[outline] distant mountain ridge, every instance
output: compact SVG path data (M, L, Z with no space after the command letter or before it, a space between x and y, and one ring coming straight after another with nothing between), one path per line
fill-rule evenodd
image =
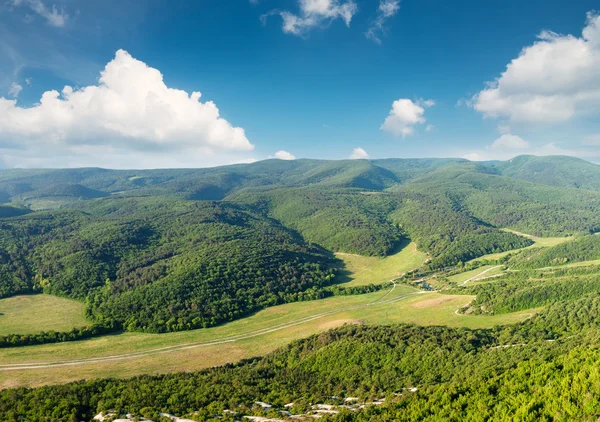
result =
M241 189L265 186L297 187L306 186L330 188L349 188L380 191L399 185L444 173L448 177L456 176L468 169L481 173L492 174L543 185L600 191L600 166L573 157L559 156L542 157L532 156L519 156L507 161L479 163L453 158L346 160L337 161L305 159L287 161L271 159L250 164L241 164L211 168L187 169L125 170L110 170L98 168L58 169L20 169L0 170L0 201L29 205L39 198L60 197L64 201L96 198L112 194L141 196L156 195L174 195L185 199L204 200L220 200Z
M502 175L535 183L559 187L569 187L592 190L600 190L600 166L578 158L567 156L540 156L522 155L507 161L497 163L494 166Z

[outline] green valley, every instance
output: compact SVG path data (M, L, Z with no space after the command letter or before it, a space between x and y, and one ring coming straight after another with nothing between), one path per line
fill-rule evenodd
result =
M164 412L197 420L226 419L235 414L276 419L285 415L285 403L295 402L295 414L309 416L316 402L335 410L326 416L333 420L422 419L417 408L434 416L471 415L471 406L431 408L433 397L445 397L456 388L480 406L489 393L464 390L468 384L482 388L501 376L518 383L519 369L535 358L558 364L570 353L579 353L575 359L592 359L585 346L596 344L600 237L600 192L560 182L541 184L526 176L529 166L521 166L516 174L507 163L476 164L462 160L393 160L364 161L275 160L210 169L119 171L97 169L0 171L0 187L12 212L0 219L0 414L37 421L46 410L60 421L72 414L85 421L101 412L150 418ZM339 397L356 397L362 404L380 400L382 404L348 411ZM556 158L556 181L571 178L562 158ZM256 408L254 402L269 402L273 409ZM522 406L513 403L506 412L523 412ZM57 405L56 393L69 398ZM141 387L144 397L129 395ZM198 385L212 385L212 393ZM240 386L237 394L228 385Z

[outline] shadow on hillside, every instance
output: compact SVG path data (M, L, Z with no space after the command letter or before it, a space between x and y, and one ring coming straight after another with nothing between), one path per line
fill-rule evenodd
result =
M348 269L343 260L336 256L337 255L332 254L336 262L331 266L337 270L336 276L334 279L333 285L348 283L354 280L353 276L353 272ZM398 241L390 253L389 252L386 256L394 255L400 252L405 248L408 247L411 242L411 240L407 238L403 238L399 241Z

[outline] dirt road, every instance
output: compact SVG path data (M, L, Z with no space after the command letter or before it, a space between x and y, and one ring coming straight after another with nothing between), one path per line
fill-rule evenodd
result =
M278 331L328 316L340 313L358 309L389 304L394 303L415 295L431 293L430 292L418 291L394 298L390 299L384 300L395 288L395 283L391 290L382 297L373 302L366 304L353 306L316 314L283 324L276 325L236 336L230 336L221 338L206 342L190 343L186 343L143 351L93 358L65 361L27 363L4 365L0 365L0 371L25 370L29 370L42 369L52 367L61 367L81 365L111 361L115 361L140 358L152 355L161 354L195 348L230 343L255 337Z

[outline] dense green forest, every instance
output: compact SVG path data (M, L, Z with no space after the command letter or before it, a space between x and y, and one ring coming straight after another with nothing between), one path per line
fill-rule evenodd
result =
M324 297L326 286L336 284L332 251L382 257L396 250L399 243L409 238L431 257L426 265L429 272L450 267L483 255L531 246L532 240L500 229L506 226L537 235L594 234L600 226L600 192L563 186L548 186L525 181L531 158L523 157L507 163L474 164L465 160L431 159L405 159L337 161L303 160L293 161L269 160L252 164L203 169L120 171L97 169L0 171L0 193L5 202L0 220L0 297L41 291L85 301L87 314L94 323L141 331L160 332L205 327L236 319L261 308L286 302ZM570 177L564 157L544 159L555 164L555 173ZM535 262L574 259L558 252L558 258L537 257ZM588 251L586 260L596 256L585 243L589 237L577 242ZM509 177L510 170L519 164L519 178Z
M508 162L473 163L460 159L358 160L353 161L277 160L207 169L120 171L100 169L0 170L0 289L0 298L37 291L82 300L91 325L63 333L51 332L1 337L0 348L76 340L120 330L160 333L207 327L241 318L257 310L282 303L374 291L384 286L339 287L335 272L341 265L332 252L345 252L384 257L409 240L430 257L418 273L427 276L440 273L439 287L446 293L472 295L476 298L458 313L499 314L538 308L521 324L481 330L410 326L347 326L296 342L267 356L200 372L138 377L126 380L98 380L32 389L15 389L0 391L0 421L89 420L100 411L159 419L161 411L198 420L239 420L244 414L280 418L286 412L310 414L315 403L333 404L340 413L321 414L325 420L596 420L600 415L599 371L600 297L599 266L592 262L581 266L563 266L600 258L600 197L597 166L566 157L518 157ZM491 263L503 266L504 275L466 284L453 283L443 276L485 264L467 262L484 254L520 250ZM502 230L506 227L537 236L575 236L572 240L548 248L530 248L532 239ZM374 406L345 408L349 396ZM268 402L274 407L266 411L255 402Z
M531 250L514 257L507 263L512 267L517 269L528 268L538 268L563 265L586 261L591 261L600 259L600 236L596 235L580 236L572 241L567 242L548 248L537 250Z
M590 268L575 268L556 271L548 271L544 272L537 270L510 272L508 274L494 280L494 282L482 283L472 287L463 287L461 293L474 294L478 297L471 304L468 310L477 313L505 313L519 310L535 308L563 300L571 300L592 293L600 291L600 279L598 275L598 267Z
M600 168L596 165L578 158L567 156L540 157L536 156L519 156L509 160L492 164L502 175L550 186L578 188L597 191L600 190Z
M201 420L234 417L227 410L237 412L236 419L241 415L282 416L273 409L283 409L288 402L294 404L289 410L298 413L308 412L314 403L344 404L344 397L354 397L362 401L385 400L382 405L368 407L359 411L345 411L329 417L334 420L421 420L430 418L448 420L584 420L598 416L600 403L598 363L600 358L597 348L589 346L597 343L600 332L600 296L595 292L573 300L558 302L538 315L518 325L484 330L453 329L444 327L390 326L347 326L293 343L267 356L200 372L138 377L127 380L96 380L35 389L17 389L0 392L0 414L4 415L1 420L88 420L101 411L133 414L156 419L160 411ZM260 401L274 405L269 414L254 404Z
M3 296L32 291L38 291L85 300L90 318L95 322L117 324L127 329L155 332L173 331L210 326L237 318L264 307L289 301L305 299L317 294L317 290L330 284L333 277L331 254L317 247L307 245L301 237L277 223L231 203L191 202L174 200L124 199L93 203L85 212L75 211L36 213L2 222L0 237L3 252L0 270L5 276L1 284Z

